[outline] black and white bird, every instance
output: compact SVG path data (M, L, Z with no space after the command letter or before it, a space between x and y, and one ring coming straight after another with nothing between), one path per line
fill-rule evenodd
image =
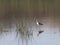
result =
M37 24L42 25L44 25L42 23L38 22L37 23Z

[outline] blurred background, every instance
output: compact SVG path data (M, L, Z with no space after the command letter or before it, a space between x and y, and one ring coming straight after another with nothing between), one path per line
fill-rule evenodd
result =
M0 36L1 34L0 39L0 45L60 45L59 40L60 42L60 0L0 0ZM25 35L27 30L30 30L29 32L31 32L31 30L33 31L32 34L33 32L32 37L30 40L29 38L27 42L26 39L25 41L26 37L22 40L20 35L20 37L17 35L17 32L19 32L19 34L22 32L24 32L25 37L27 35ZM36 21L39 22L40 22L44 25L41 26L41 25L38 26L36 22ZM38 31L41 31L39 30L45 31L42 33L38 35L40 36L37 36ZM21 31L18 29L21 28ZM16 31L17 29L18 31ZM19 25L21 26L18 26Z

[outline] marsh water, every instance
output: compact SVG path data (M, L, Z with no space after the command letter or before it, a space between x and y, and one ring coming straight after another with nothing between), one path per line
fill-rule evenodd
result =
M0 45L60 45L60 1L58 0L50 0L48 1L46 0L47 1L37 0L38 1L34 0L36 1L32 0L19 0L21 1L16 0L12 0L8 1L9 0L2 0L4 1L0 0ZM43 24L44 25L38 25L37 21L38 22L39 22ZM38 35L39 31L43 31L43 32Z

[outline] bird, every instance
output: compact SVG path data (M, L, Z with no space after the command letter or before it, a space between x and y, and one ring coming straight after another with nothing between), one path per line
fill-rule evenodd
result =
M43 24L39 22L39 25L43 25Z
M44 25L40 22L37 22L37 25Z

